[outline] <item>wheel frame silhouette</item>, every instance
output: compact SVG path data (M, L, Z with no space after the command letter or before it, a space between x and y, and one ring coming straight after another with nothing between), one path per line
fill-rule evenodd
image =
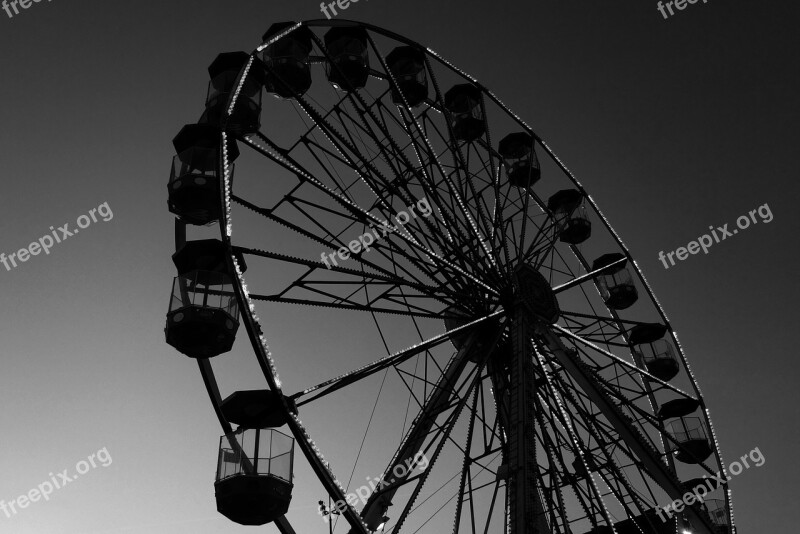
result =
M428 48L381 28L358 22L321 20L281 25L248 57L221 121L220 154L219 227L241 320L269 390L278 394L275 406L317 478L334 501L346 500L345 491L298 416L297 408L444 346L450 340L457 351L438 372L414 377L436 384L422 400L417 416L385 469L383 479L426 442L432 469L463 413L469 414L453 532L483 532L483 525L463 520L476 510L470 451L476 426L488 426L489 416L477 407L484 390L496 393L495 432L502 461L495 471L496 486L485 524L487 531L502 507L503 529L518 533L534 526L545 532L567 532L589 527L593 533L618 531L625 525L605 505L615 499L631 517L645 517L654 506L663 506L689 490L677 477L676 457L712 474L725 469L707 408L673 328L635 261L591 197L546 143L484 86ZM319 306L364 314L438 321L444 330L333 379L285 396L266 339L270 329L262 327L253 301ZM353 266L334 265L282 252L235 245L233 206L246 208L330 250L346 248L341 236L320 222L316 231L275 214L287 196L268 209L233 193L233 141L296 176L300 183L292 195L305 186L329 200L323 206L338 218L375 235L373 257L363 250L348 255ZM244 89L255 73L263 73L267 86L307 114L312 129L325 134L328 156L338 153L337 168L350 168L374 196L372 205L355 201L332 172L326 177L292 154L303 142L285 148L260 131L244 132L231 126ZM263 57L275 43L300 34L308 36L317 55L306 58L309 68L324 63L329 80L339 85L341 100L329 107L308 96ZM382 83L385 90L376 97L354 77L330 52L332 45L316 34L326 29L348 35L362 35L377 64L370 65L363 85ZM271 294L251 294L243 272L245 255L307 269L283 291ZM405 97L412 77L395 76L378 40L415 50L435 94L414 103ZM690 407L706 430L709 454L700 461L669 430L657 412L667 391L679 396L671 406L685 430ZM385 493L375 492L359 514L349 502L340 512L353 532L375 532L390 508ZM313 273L362 282L349 296L320 290L315 298L288 297L288 290L313 287L308 277ZM674 349L672 360L694 392L689 394L658 377L644 357L667 360L655 343L662 340ZM225 435L233 433L209 358L198 358L199 368ZM580 223L596 221L612 251L590 263L582 248ZM428 200L434 219L418 217L380 236L376 230L422 197ZM534 187L549 176L536 154L537 147L569 187L545 202ZM410 136L403 148L376 115L390 99ZM401 532L429 474L407 475L394 489L415 488L392 532ZM689 506L673 528L690 524L697 532L721 532L700 505ZM629 268L644 290L648 312L660 325L620 317L638 296ZM492 148L489 106L517 129ZM580 289L585 307L582 312L562 312L558 296ZM568 517L561 488L570 486L586 517ZM436 78L444 73L474 89L444 94ZM352 295L379 291L387 283L403 292L360 303ZM440 436L432 436L446 405L454 410ZM730 491L724 490L727 524L735 534ZM650 515L638 525L642 532L661 532ZM360 120L365 132L376 126L385 136L355 135ZM629 479L635 471L652 483L634 488ZM185 222L176 221L177 243L186 242ZM280 532L294 532L286 516L275 521ZM620 467L612 448L637 463ZM578 237L558 241L572 222ZM548 457L546 474L535 461L542 452ZM384 156L385 166L375 163L369 149ZM482 171L473 169L475 159L486 160ZM673 498L658 502L655 489ZM585 286L594 284L597 294L586 295ZM418 156L417 165L408 157L408 147ZM422 128L427 120L444 128ZM495 509L495 499L501 490L505 496ZM607 482L603 496L596 478ZM627 360L611 352L624 349ZM595 314L598 299L606 306ZM646 489L651 499L638 495Z

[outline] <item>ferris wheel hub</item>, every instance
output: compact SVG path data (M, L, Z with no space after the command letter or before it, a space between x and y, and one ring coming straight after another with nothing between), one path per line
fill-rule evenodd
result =
M556 323L560 315L560 308L554 292L546 278L538 271L530 265L522 265L516 269L515 276L516 284L514 298L514 305L521 304L531 312L535 318L548 324Z

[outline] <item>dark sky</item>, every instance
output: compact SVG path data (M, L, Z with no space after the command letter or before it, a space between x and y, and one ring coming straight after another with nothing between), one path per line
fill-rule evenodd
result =
M195 365L163 342L163 327L172 277L173 225L165 204L172 138L183 124L197 119L205 96L208 63L221 51L253 50L272 22L321 18L317 1L187 1L56 0L36 3L11 19L0 10L0 138L3 184L0 200L0 252L10 254L106 202L114 215L9 271L0 266L2 354L0 429L0 498L9 501L104 447L114 460L8 519L0 512L0 531L18 534L199 533L245 532L215 514L212 485L219 429ZM797 350L792 341L797 317L798 147L798 6L789 0L751 3L722 0L699 1L665 21L653 1L613 2L517 0L508 2L361 0L341 17L382 26L430 47L484 83L551 145L591 194L636 258L678 333L711 412L726 464L758 447L767 459L763 467L747 470L732 482L738 532L790 532L798 478ZM667 270L656 254L672 251L766 203L774 220L756 225ZM347 369L325 368L325 353L281 365L281 350L289 347L261 314L281 374L296 385L308 383L301 371L312 367L334 375ZM325 532L313 509L319 493L298 491L295 496L298 532ZM244 360L248 349L242 338L234 351Z

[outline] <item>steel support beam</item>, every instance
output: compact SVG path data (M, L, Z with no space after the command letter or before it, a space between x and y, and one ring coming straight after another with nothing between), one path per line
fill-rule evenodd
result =
M536 461L535 402L536 389L532 348L530 341L533 330L532 319L523 305L517 305L511 319L511 345L512 349L509 399L508 448L509 481L507 487L509 507L509 534L550 534L550 530L537 488L538 466Z

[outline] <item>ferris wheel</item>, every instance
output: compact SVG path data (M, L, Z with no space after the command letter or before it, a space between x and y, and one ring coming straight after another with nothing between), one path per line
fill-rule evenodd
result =
M255 51L222 53L212 62L205 109L197 123L184 126L174 140L176 153L168 186L170 211L176 215L176 276L165 330L168 343L196 360L222 429L215 486L218 510L236 523L251 525L274 523L282 533L293 533L292 518L315 512L291 497L302 490L292 473L303 460L328 496L320 504L319 532L571 534L630 533L735 533L730 490L713 482L725 469L706 404L673 328L626 247L586 191L544 141L487 88L428 47L365 23L322 20L272 25ZM291 376L289 382L307 385L288 391L277 374L289 361L296 372L303 354L271 354L266 343L283 335L270 324L299 310L311 344L320 343L315 329L336 329L352 339L329 375ZM237 335L245 334L265 381L262 389L221 392L214 367L222 368ZM347 420L346 432L314 432L332 418ZM693 493L698 498L665 511L664 507ZM216 229L218 238L188 239ZM315 358L336 352L321 344Z

